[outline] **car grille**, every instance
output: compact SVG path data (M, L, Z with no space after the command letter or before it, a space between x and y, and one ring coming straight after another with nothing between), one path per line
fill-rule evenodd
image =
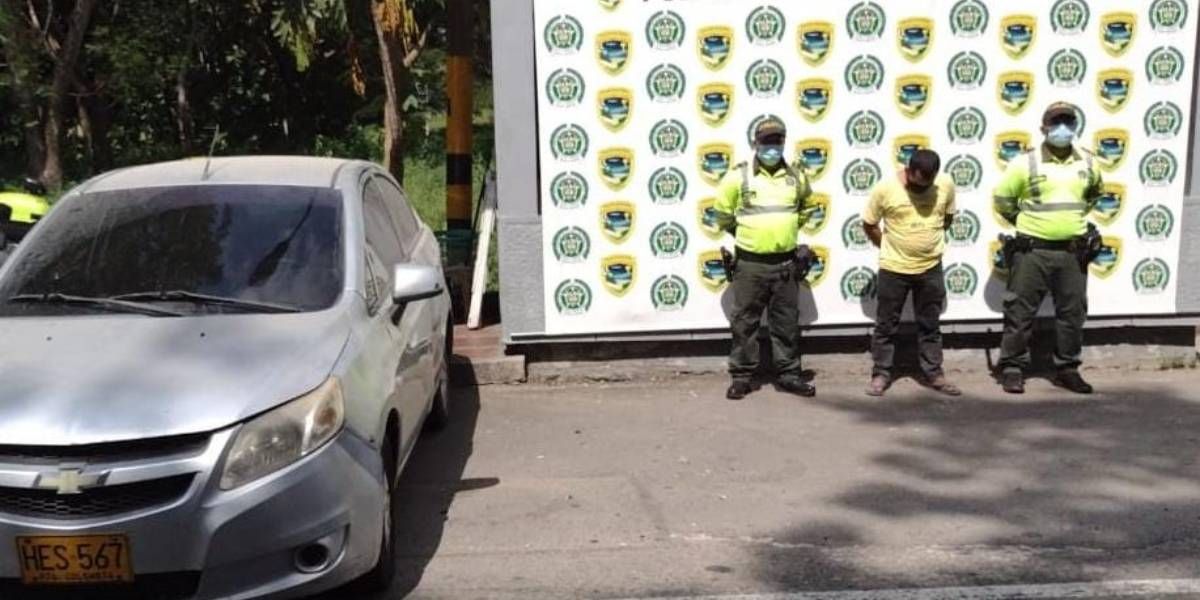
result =
M130 484L85 489L81 494L61 495L54 490L45 490L14 488L0 488L0 513L33 518L59 520L79 520L113 516L152 508L169 504L183 497L191 485L195 474L189 474Z
M199 586L200 574L196 572L173 573L138 576L133 584L117 584L98 586L26 587L18 580L10 580L0 579L0 598L6 599L35 600L185 600L194 596Z
M209 434L192 435L75 446L46 446L0 445L0 464L40 465L44 464L55 465L78 462L85 463L113 463L180 455L197 455L205 450L210 438Z

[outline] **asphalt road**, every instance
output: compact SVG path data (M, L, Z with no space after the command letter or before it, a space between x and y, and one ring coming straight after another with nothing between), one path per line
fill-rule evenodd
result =
M820 396L809 401L765 390L740 403L723 400L724 379L704 378L626 385L490 387L458 392L456 421L448 430L422 440L403 477L402 582L383 598L474 599L725 597L779 600L870 598L1051 598L1200 597L1200 428L1200 371L1088 374L1102 393L1083 399L1036 380L1025 397L1004 396L991 381L964 381L968 396L950 400L903 380L884 401L862 396L863 381L818 381Z

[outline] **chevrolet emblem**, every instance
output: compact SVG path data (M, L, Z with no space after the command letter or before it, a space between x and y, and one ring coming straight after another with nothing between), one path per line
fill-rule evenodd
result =
M109 473L84 473L82 468L63 467L56 473L39 475L34 487L38 489L53 490L59 495L78 495L85 489L103 485Z

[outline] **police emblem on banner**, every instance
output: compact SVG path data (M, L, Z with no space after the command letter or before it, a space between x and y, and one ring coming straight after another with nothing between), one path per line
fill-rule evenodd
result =
M1136 228L1139 239L1144 242L1162 242L1169 239L1173 231L1175 222L1173 214L1170 209L1162 205L1152 205L1144 208L1138 215L1136 221Z
M1022 59L1029 51L1035 43L1037 34L1037 19L1034 15L1019 14L1008 16L1002 19L1000 26L1001 43L1004 50L1012 59Z
M1184 120L1183 112L1175 103L1165 101L1156 103L1148 110L1144 120L1145 133L1152 139L1159 140L1167 140L1175 138L1181 131Z
M1109 54L1114 57L1122 57L1132 45L1135 39L1137 24L1137 15L1131 12L1114 12L1103 15L1100 22L1100 33L1102 45Z
M596 48L598 64L609 74L614 75L620 74L630 62L633 49L633 37L628 31L605 31L596 35Z
M797 101L800 113L807 120L814 123L822 120L827 113L831 104L834 86L833 81L821 78L814 78L801 81L797 84Z
M1109 113L1116 113L1125 107L1131 97L1134 76L1131 70L1119 68L1103 70L1097 76L1097 92L1100 103Z
M901 135L894 140L893 149L893 157L897 166L906 166L909 162L912 156L917 150L928 149L932 146L929 136L918 134Z
M975 213L969 210L959 210L955 215L946 234L947 243L953 247L969 247L974 245L981 235L982 225L981 221Z
M813 254L813 258L809 272L806 277L805 281L809 288L815 288L825 281L831 269L831 253L828 248L821 246L809 246Z
M590 252L590 239L585 231L577 227L564 227L555 234L552 241L552 246L556 259L563 264L578 264L586 261Z
M1057 0L1051 8L1051 24L1055 33L1063 35L1077 35L1084 32L1090 20L1090 10L1087 3L1083 0Z
M856 267L849 270L843 275L841 283L841 290L843 298L848 302L856 303L875 298L877 287L877 277L874 270L864 267Z
M732 111L735 91L733 86L721 83L710 83L700 87L698 94L699 111L704 121L711 126L718 126L724 123Z
M1147 78L1152 85L1167 85L1179 82L1182 78L1185 68L1185 60L1181 51L1173 47L1164 46L1156 49L1149 55L1146 64Z
M747 141L749 145L754 146L756 142L754 134L759 125L766 120L774 120L779 122L783 122L783 119L776 115L772 114L763 114L754 118L750 123L747 129Z
M584 36L583 28L579 21L570 15L559 15L549 20L544 32L545 43L550 53L554 55L567 55L577 53L582 47Z
M698 152L699 160L699 170L705 181L714 186L718 184L732 166L734 151L731 145L724 143L710 143L700 147Z
M802 231L809 236L815 236L822 232L826 227L831 217L832 203L832 199L830 195L823 193L818 193L814 192L805 203L805 210L807 217L802 227Z
M1116 171L1124 162L1129 151L1130 135L1128 131L1121 129L1106 129L1095 132L1094 139L1095 154L1101 168L1105 171L1110 172Z
M820 138L810 138L801 140L796 143L796 152L798 164L812 181L818 181L824 176L832 161L833 144L831 140Z
M981 162L971 155L963 154L954 157L946 163L944 171L953 181L957 191L961 193L968 193L976 191L981 184L983 175L983 167Z
M966 38L973 38L982 36L986 31L989 22L990 16L987 6L979 0L960 0L951 9L949 19L952 31L955 36Z
M654 155L660 158L671 158L683 155L688 145L689 135L686 127L682 122L671 119L667 119L658 122L652 127L649 138L650 146Z
M621 5L622 0L598 0L600 5L605 9L611 11L616 10Z
M911 62L919 62L928 54L933 44L934 32L934 22L931 18L921 17L917 18L908 18L899 22L897 35L898 39L898 45L901 55Z
M1103 236L1101 248L1099 254L1089 266L1090 272L1095 276L1102 279L1110 278L1118 269L1123 259L1123 241L1120 237L1112 236Z
M1156 295L1165 293L1169 285L1171 274L1170 266L1164 261L1157 258L1143 260L1136 265L1133 271L1133 284L1135 292L1140 295Z
M617 191L623 190L632 178L634 167L634 153L632 149L624 148L609 148L599 153L599 164L601 180L612 190Z
M950 139L953 143L963 145L970 145L978 143L984 139L987 129L987 120L983 110L973 106L959 108L952 113L948 122L947 128Z
M883 8L873 2L865 1L854 5L848 12L846 22L847 30L853 40L870 42L881 38L886 27L886 14Z
M947 295L951 300L962 301L970 300L976 293L979 281L979 277L974 268L967 264L959 263L947 267L944 272L944 279Z
M886 132L886 126L882 117L874 111L864 110L856 113L847 121L846 134L847 142L855 148L862 149L875 148L881 144Z
M661 277L655 281L651 289L651 301L656 310L663 312L676 312L685 308L688 300L689 292L687 284L681 277L671 275Z
M762 59L753 63L748 70L746 76L746 85L751 95L758 98L773 98L780 95L785 84L786 77L783 67L776 61L769 59Z
M1173 184L1178 174L1179 168L1177 159L1171 152L1164 150L1155 150L1146 154L1140 163L1139 172L1143 184L1149 187L1164 187Z
M909 118L915 118L923 113L929 104L933 89L933 79L925 75L913 74L898 78L896 82L896 97L897 105L902 113Z
M851 162L846 168L843 175L843 184L846 192L856 196L864 196L869 194L871 190L882 178L882 171L878 164L871 160L863 158Z
M625 88L608 88L600 91L597 96L599 120L609 130L615 132L622 130L629 122L632 116L634 94L632 90Z
M637 268L636 258L631 255L613 255L605 257L601 260L601 277L605 289L614 296L623 297L633 288L636 282Z
M599 208L601 233L613 243L621 243L628 239L635 227L636 221L636 209L633 203L625 201L617 201L604 204Z
M1020 71L1012 71L999 74L998 80L998 96L1001 107L1010 115L1019 115L1025 110L1032 100L1034 85L1034 75L1028 72Z
M650 238L651 251L656 258L663 259L672 259L681 257L686 253L688 242L688 235L686 229L680 224L673 222L665 222L655 227L652 231Z
M572 124L559 126L551 135L550 142L552 154L556 160L567 162L573 162L581 160L587 156L589 141L587 133L582 127Z
M725 233L720 227L718 221L718 214L716 208L716 198L709 197L701 200L698 204L697 213L697 220L700 230L708 237L715 240L719 240L723 238Z
M728 285L729 280L720 250L713 250L700 253L698 260L698 270L699 278L703 286L713 292L719 292Z
M585 206L589 195L589 185L585 177L575 172L566 172L558 175L552 180L550 187L550 195L556 208L575 209Z
M798 50L802 59L811 66L818 66L824 63L832 51L834 42L834 24L826 21L812 21L801 23L798 29Z
M1151 26L1157 33L1176 33L1182 30L1186 23L1188 16L1188 3L1184 0L1155 0L1150 4L1149 15Z
M1082 53L1073 49L1065 49L1057 52L1052 56L1048 64L1047 69L1050 82L1057 87L1070 88L1077 87L1082 84L1086 76L1087 68L1087 61Z
M688 185L686 177L682 171L672 167L665 167L659 169L652 174L648 184L651 201L656 205L667 206L682 203L686 196Z
M732 28L725 26L709 26L700 30L698 34L698 52L702 63L710 70L719 70L727 64L733 53L734 39L734 32Z
M686 76L680 68L671 64L662 64L652 69L648 75L646 84L648 93L653 101L663 103L675 102L683 98L686 87Z
M1029 151L1032 147L1032 136L1026 132L1016 131L1010 131L998 134L996 138L995 153L998 165L1002 168L1006 168L1009 162L1015 158Z
M763 5L753 10L747 19L746 26L748 39L755 45L762 46L773 45L782 40L786 29L786 20L782 12L774 6Z
M684 19L678 14L672 11L660 11L652 16L647 22L646 35L652 49L663 51L675 50L682 47L686 34L686 25Z
M860 215L854 215L845 221L842 228L841 236L844 247L848 250L853 251L864 251L869 249L873 246L866 234L863 221Z
M576 71L572 69L559 69L549 76L546 86L546 92L552 106L564 108L577 106L582 102L586 87L583 77Z
M947 76L954 89L967 91L981 88L986 79L987 71L987 64L985 60L980 54L970 51L965 51L957 54L950 61L947 72Z
M1123 210L1127 200L1127 188L1123 184L1112 182L1105 182L1100 196L1097 200L1092 210L1092 214L1101 225L1110 226L1118 220Z
M873 93L881 89L885 74L883 63L878 58L868 55L861 55L848 62L845 73L845 82L849 91L860 94L868 94Z
M586 314L590 309L592 302L592 293L590 287L582 281L575 279L571 279L562 282L555 290L555 305L561 316L576 316Z

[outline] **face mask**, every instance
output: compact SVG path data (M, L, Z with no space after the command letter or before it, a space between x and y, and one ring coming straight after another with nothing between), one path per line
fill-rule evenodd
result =
M757 148L757 157L761 164L767 167L774 167L781 163L783 158L783 145L764 145Z
M1073 142L1075 138L1075 131L1066 125L1061 124L1052 128L1046 135L1046 141L1052 146L1058 148L1065 148L1070 146Z

